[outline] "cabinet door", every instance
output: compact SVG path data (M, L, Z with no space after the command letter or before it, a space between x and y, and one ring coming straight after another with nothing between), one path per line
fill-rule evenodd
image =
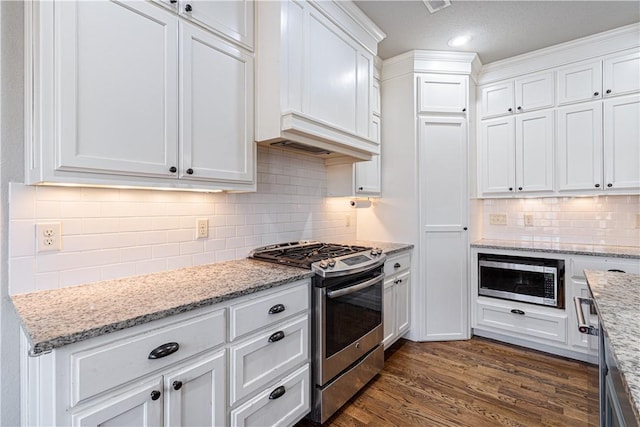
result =
M255 148L253 140L253 58L207 32L187 23L181 23L180 32L182 50L180 107L181 125L181 149L182 155L180 176L191 179L241 182L252 182L254 178L254 164Z
M373 156L371 161L361 162L355 162L355 194L370 195L379 195L381 191L380 184L380 156L377 155Z
M408 272L402 274L396 279L395 288L395 309L397 332L398 337L403 335L410 327L410 273Z
M481 127L480 167L481 173L481 194L502 194L513 192L515 185L515 147L514 139L515 135L514 124L514 120L511 116L507 118L498 119L482 122Z
M352 39L315 8L310 6L306 15L306 32L304 42L303 78L301 83L303 87L303 112L315 119L326 123L333 127L358 135L368 137L371 108L371 89L373 82L373 56L360 49Z
M514 88L512 80L507 82L501 83L481 88L481 117L484 118L494 117L513 113L514 95Z
M545 72L516 79L515 84L515 98L516 112L524 112L538 109L554 107L554 83L553 72Z
M76 413L71 416L73 426L108 426L147 426L152 427L162 425L162 408L163 404L162 393L162 381L158 376L156 379L140 384L133 389L124 392L120 390L114 392L98 404Z
M430 112L461 113L467 110L467 76L430 74L424 74L419 76L419 90L418 94L419 106L419 112Z
M607 189L640 189L640 95L633 95L628 97L609 99L604 102L604 181Z
M561 68L557 70L557 85L558 89L557 102L559 106L577 102L602 98L602 61L588 61Z
M602 169L603 165L602 142L602 101L559 108L557 112L557 139L558 190L563 191L582 190L597 190L602 188Z
M177 54L177 18L169 11L144 2L79 1L75 2L57 2L55 6L55 69L58 76L55 82L56 140L55 168L59 170L78 171L97 171L110 174L173 176L169 169L177 165L178 143L177 115L178 83Z
M231 39L252 50L254 43L254 1L250 0L217 1L203 0L181 0L179 7L181 16L194 21L203 26L226 37Z
M465 118L425 118L420 120L419 148L420 180L420 220L423 228L421 241L424 278L425 300L420 303L425 312L423 329L427 340L468 339L470 332L467 309L467 237L466 233L468 192L467 187L467 139Z
M396 319L397 316L395 308L396 307L395 300L395 287L394 280L396 280L396 276L390 276L392 277L384 282L383 305L383 345L385 349L394 342L397 334Z
M554 112L543 112L531 113L516 117L516 144L515 148L516 158L516 187L518 192L530 192L553 191L554 163Z
M603 63L603 87L605 96L612 96L625 94L640 91L640 51L630 53L625 53L617 55L612 55L606 58Z
M191 362L184 366L165 375L164 379L165 401L165 426L220 426L225 424L226 414L226 400L225 396L226 384L226 374L225 351L223 350Z

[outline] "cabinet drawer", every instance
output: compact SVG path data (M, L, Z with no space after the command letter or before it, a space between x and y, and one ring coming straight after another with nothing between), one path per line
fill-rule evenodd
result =
M71 407L90 397L160 369L203 351L224 343L226 334L225 315L224 310L217 311L189 318L172 325L133 336L106 344L101 344L70 353L69 358L71 374ZM180 348L173 353L156 359L149 359L151 352L164 344L176 342Z
M231 405L254 391L259 389L309 358L308 348L309 340L309 318L306 314L289 322L273 326L267 330L231 347L230 358L231 369L230 374L230 401Z
M411 256L410 252L406 252L406 253L390 257L385 263L384 268L385 275L387 276L401 272L407 270L410 266L410 260Z
M230 311L230 340L234 340L238 337L251 332L270 325L292 315L309 309L309 281L301 281L300 285L286 290L245 302L237 305L231 306Z
M572 277L580 278L584 278L584 269L597 270L601 270L605 271L610 270L620 270L627 273L640 274L640 260L634 259L624 260L620 259L604 258L593 257L591 258L572 258L571 263L571 271Z
M271 387L263 391L247 402L231 412L230 424L234 426L258 426L275 425L279 426L292 425L310 411L310 374L309 365L307 364Z
M528 337L533 337L557 342L566 343L567 316L564 314L555 314L547 313L533 309L525 308L521 305L513 306L477 301L477 325L484 326L509 332L511 335L520 336L524 339ZM521 310L525 314L517 314L512 312L512 310Z

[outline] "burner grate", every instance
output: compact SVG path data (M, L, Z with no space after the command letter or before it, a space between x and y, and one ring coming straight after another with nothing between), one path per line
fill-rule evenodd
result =
M252 258L277 263L291 265L304 268L309 268L313 262L319 261L325 259L338 257L368 250L368 247L325 243L307 243L293 246L290 244L277 245L254 252L251 256Z

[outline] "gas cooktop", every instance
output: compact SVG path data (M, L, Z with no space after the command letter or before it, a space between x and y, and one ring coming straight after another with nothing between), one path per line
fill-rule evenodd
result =
M362 246L326 243L315 241L299 241L270 245L254 249L249 255L250 258L281 264L310 269L323 276L331 275L344 274L370 267L373 264L377 264L385 258L381 249Z

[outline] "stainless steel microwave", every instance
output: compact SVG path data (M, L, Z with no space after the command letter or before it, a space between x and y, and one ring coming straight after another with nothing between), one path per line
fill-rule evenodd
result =
M489 254L479 253L478 258L478 295L536 304L558 308L564 308L564 261L562 260Z

